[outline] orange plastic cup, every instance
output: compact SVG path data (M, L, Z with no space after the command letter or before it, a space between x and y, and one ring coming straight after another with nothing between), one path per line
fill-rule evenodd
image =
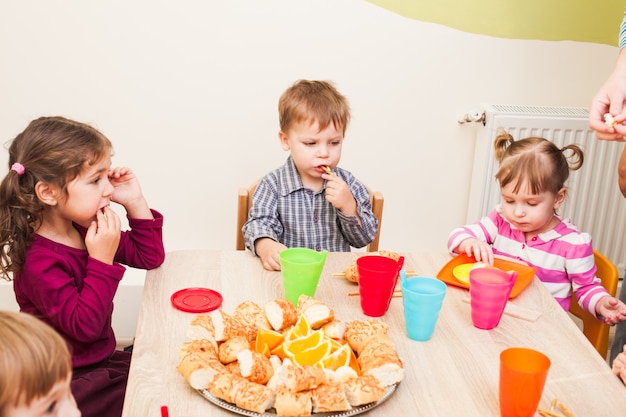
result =
M532 349L516 347L503 350L500 355L500 368L499 391L500 409L501 417L533 417L538 407L551 363L548 357L542 353Z

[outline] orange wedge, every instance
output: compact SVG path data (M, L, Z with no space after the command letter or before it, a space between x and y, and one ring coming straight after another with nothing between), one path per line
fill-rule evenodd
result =
M288 355L294 355L299 353L305 350L310 349L316 347L321 344L324 340L324 334L320 331L313 331L307 336L301 337L291 340L284 342L284 348ZM330 342L328 342L328 343L330 347Z
M287 356L287 354L284 349L284 343L281 343L273 349L270 352L271 355L275 355L279 357L282 360L289 356Z
M327 369L336 370L341 366L349 366L352 352L351 348L348 344L344 344L336 350L330 354L325 357L320 361L322 366Z
M319 362L330 354L331 346L330 342L327 340L323 340L320 344L314 347L307 349L301 351L293 355L292 359L294 363L302 366L307 365L314 365Z
M312 330L310 325L305 315L300 315L295 325L290 329L285 337L288 340L292 340L303 337L308 336Z
M353 350L350 348L350 357L349 366L356 371L357 375L362 375L359 363L358 362L355 354ZM347 343L346 346L350 346Z
M331 345L331 353L335 352L345 344L340 341L335 339L334 339L326 337L326 339L330 341Z
M258 328L257 335L255 343L255 350L259 352L263 350L263 346L267 345L268 349L272 350L282 342L284 337L282 333L273 330L262 328Z

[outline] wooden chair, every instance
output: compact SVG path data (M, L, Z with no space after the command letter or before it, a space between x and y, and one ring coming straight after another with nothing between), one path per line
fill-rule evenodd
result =
M252 196L259 181L255 181L249 188L241 187L238 191L237 216L236 245L236 250L245 250L245 243L242 231L242 228L248 218L248 214L252 205ZM373 213L378 221L378 228L375 236L366 249L369 252L377 251L379 244L384 200L382 192L373 192L368 188L370 193Z
M585 310L580 307L574 294L572 294L572 300L570 306L569 312L580 319L583 324L583 333L589 341L603 358L607 357L609 332L610 326L599 321L595 317ZM597 269L596 276L601 279L602 284L611 295L615 297L619 278L617 268L611 261L599 252L594 249L594 256Z

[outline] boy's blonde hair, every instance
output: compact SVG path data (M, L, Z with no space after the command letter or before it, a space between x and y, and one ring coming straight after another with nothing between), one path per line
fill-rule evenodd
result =
M332 124L337 130L341 130L344 136L350 120L350 109L346 98L338 92L332 83L328 81L322 81L298 80L282 94L279 100L279 120L281 132L287 132L294 124L303 122L318 123L320 132Z
M518 192L522 185L527 184L530 191L534 194L549 192L556 194L562 189L569 176L569 171L578 169L582 166L584 159L583 151L580 147L574 144L567 145L560 149L552 142L544 138L536 137L530 137L516 141L509 133L502 131L496 138L494 142L494 149L496 158L500 165L495 177L502 188L511 183L515 183L514 192ZM569 151L571 155L564 155Z
M33 400L48 394L54 385L69 378L72 372L71 357L66 343L58 333L48 325L30 314L4 311L0 311L0 417L5 415L8 406L16 407L22 404L29 406Z

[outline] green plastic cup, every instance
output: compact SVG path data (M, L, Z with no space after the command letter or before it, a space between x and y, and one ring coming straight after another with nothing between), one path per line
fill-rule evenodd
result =
M284 297L297 306L298 298L303 294L314 297L321 273L323 269L327 253L326 250L319 252L306 248L289 248L282 251L280 255L281 270L283 279Z

